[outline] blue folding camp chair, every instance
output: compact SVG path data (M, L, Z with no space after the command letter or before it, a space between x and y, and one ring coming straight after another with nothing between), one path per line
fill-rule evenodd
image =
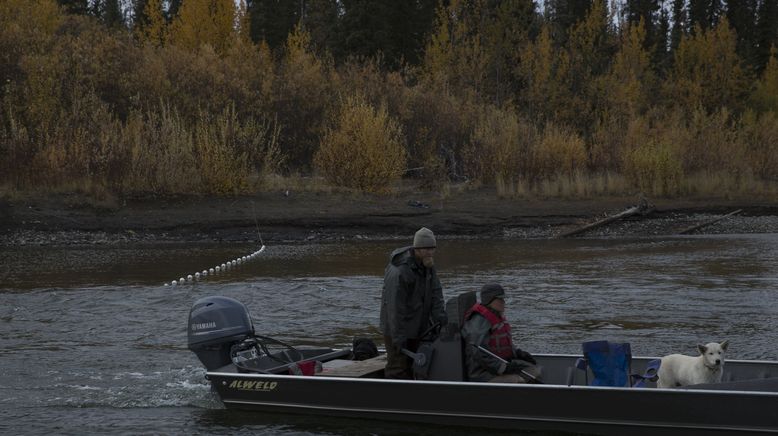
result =
M588 373L586 373L586 385L597 386L630 387L645 387L646 381L656 381L658 370L662 360L656 359L649 362L644 374L631 374L631 348L629 343L611 343L607 341L591 341L582 344L584 358L579 358L576 363L577 368L585 371L590 368L594 378L590 383L588 379Z

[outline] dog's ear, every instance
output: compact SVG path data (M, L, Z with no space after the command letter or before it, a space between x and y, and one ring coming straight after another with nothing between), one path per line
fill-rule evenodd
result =
M706 353L707 349L708 348L704 345L701 345L701 344L697 346L698 350L699 350L700 354L704 355Z
M719 344L721 345L722 350L726 351L728 346L728 340L726 340Z

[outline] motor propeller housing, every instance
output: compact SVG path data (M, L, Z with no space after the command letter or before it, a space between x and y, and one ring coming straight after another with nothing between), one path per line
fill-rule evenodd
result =
M220 296L209 296L196 301L190 311L188 326L188 348L195 353L207 370L211 371L222 367L231 363L230 351L233 344L244 340L254 335L253 324L249 313L244 304L232 298Z

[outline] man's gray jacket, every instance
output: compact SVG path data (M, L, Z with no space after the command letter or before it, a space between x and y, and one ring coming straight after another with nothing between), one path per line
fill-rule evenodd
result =
M441 285L434 267L428 269L416 261L412 247L406 247L395 250L390 256L390 262L386 265L380 315L380 328L385 336L389 336L397 348L405 346L408 340L421 339L421 334L435 322L439 322L444 326L448 320L445 312Z

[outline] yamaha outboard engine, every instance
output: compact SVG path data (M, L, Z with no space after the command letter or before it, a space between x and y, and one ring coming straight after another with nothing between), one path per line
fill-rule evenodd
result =
M231 363L230 349L232 345L254 335L254 328L247 308L240 302L231 298L219 296L204 297L196 302L190 311L188 329L188 348L195 353L208 371L214 370Z

